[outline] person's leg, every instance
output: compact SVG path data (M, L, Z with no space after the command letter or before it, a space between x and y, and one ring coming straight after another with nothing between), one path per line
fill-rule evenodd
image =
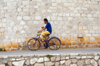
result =
M51 34L47 31L41 33L41 35L45 38L44 42L45 41L44 47L46 48L44 49L48 48L48 44L47 40L48 40L46 35Z
M45 39L46 40L47 40L47 36L45 36L51 33L47 31L44 32L41 33L41 34Z
M40 34L44 37L43 38L47 39L46 38L45 32L43 32Z

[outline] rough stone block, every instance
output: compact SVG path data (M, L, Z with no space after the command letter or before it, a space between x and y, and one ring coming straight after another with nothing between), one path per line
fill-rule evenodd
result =
M45 57L44 56L44 61L49 61L49 58Z
M66 59L69 59L69 57L66 57Z
M69 66L77 66L77 64L72 64Z
M17 19L18 20L22 21L20 20L22 20L22 16L18 16Z
M76 59L71 59L72 63L76 64L78 60Z
M30 60L28 58L25 62L26 65L30 65Z
M0 66L5 66L5 64L0 64Z
M6 29L2 27L1 29L0 27L0 32L2 32L2 34L5 30Z
M56 61L59 61L60 59L60 57L56 57Z
M43 58L39 58L37 62L43 62L44 61Z
M18 61L12 62L13 65L18 66L23 66L23 65L25 61L26 60L21 60L23 61Z
M61 65L65 64L65 60L63 60L61 61L60 62Z
M12 62L10 62L6 63L10 66L12 66Z
M29 5L29 1L22 1L22 4L25 5Z
M93 66L98 66L97 62L93 59L92 58L91 63Z
M37 63L33 66L44 66L44 64L42 63Z
M51 61L55 61L57 59L55 57L51 57Z
M17 48L17 46L18 48L17 43L13 43L12 46L13 48Z
M70 6L70 4L68 3L64 3L64 6Z
M94 58L95 60L99 60L99 56L95 56Z
M30 20L30 16L23 16L23 20Z
M89 41L89 37L84 37L85 42L86 41Z
M90 63L90 59L86 59L85 62L85 63L89 65Z
M86 34L87 37L90 37L92 35L90 34Z
M61 63L57 62L56 61L55 66L59 66L59 64Z
M67 60L65 63L65 65L69 65L68 66L71 64L71 60Z
M20 8L18 8L17 11L20 12L23 10Z
M41 18L41 16L35 16L35 20L40 20Z
M25 23L26 22L22 21L21 20L20 25L25 25Z
M79 60L77 63L78 66L84 66L85 62L84 64L84 60Z
M45 62L45 66L53 66L54 64L54 62Z
M92 17L92 15L90 14L88 14L87 17Z
M98 62L99 66L100 64L100 59Z
M30 64L35 64L36 63L38 59L37 58L33 58L31 59L30 60Z
M93 26L93 30L98 30L99 29L98 26Z
M72 17L68 17L68 19L69 21L73 19Z

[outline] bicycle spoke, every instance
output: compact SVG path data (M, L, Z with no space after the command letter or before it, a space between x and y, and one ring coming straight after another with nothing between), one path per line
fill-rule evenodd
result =
M57 38L52 38L49 42L49 48L53 50L55 50L59 48L60 48L60 43L61 45L60 40L56 39Z
M27 45L30 50L35 50L39 49L40 45L40 42L39 41L35 39L31 39L31 41L30 39Z

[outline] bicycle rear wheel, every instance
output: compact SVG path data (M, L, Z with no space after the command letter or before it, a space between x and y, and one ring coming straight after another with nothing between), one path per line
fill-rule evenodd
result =
M35 51L39 49L40 47L40 42L37 38L33 38L29 40L27 44L28 49L32 51Z
M56 37L52 37L51 39L50 37L48 44L50 49L53 50L57 50L61 47L61 43L60 39Z

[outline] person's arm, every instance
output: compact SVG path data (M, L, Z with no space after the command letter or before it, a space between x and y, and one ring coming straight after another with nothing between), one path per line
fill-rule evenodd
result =
M45 27L43 28L38 32L41 32L47 28Z

